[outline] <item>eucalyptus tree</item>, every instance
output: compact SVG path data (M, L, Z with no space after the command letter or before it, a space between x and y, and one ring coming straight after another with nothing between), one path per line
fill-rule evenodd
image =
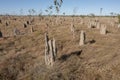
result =
M52 5L48 7L45 11L49 17L50 15L51 17L52 12L53 14L52 8L53 10L53 6Z
M73 12L74 17L75 16L78 10L78 7L74 7Z
M30 9L28 10L29 14L29 17L31 21L31 22L35 19L31 16L35 15L36 11L34 9Z
M74 22L74 18L78 10L78 7L74 7L73 12L73 24Z
M34 9L30 9L28 10L29 14L30 15L35 15L36 11Z
M103 8L100 8L100 15L102 15Z
M58 15L60 11L61 5L62 7L63 0L54 0L54 6L57 14L56 23L58 23Z
M109 13L111 14L109 15L114 16L114 13L112 12Z
M61 5L62 5L63 1L64 0L54 0L54 4L57 14L59 13Z
M64 17L65 16L65 12L63 12Z
M20 9L20 15L23 15L23 9Z
M53 6L52 5L48 7L45 11L47 14L49 18L50 23L51 21L51 16L53 12L53 10L52 12Z

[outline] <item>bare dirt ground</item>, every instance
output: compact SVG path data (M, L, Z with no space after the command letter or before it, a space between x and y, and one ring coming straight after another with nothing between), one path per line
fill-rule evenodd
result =
M120 29L116 26L118 25L117 21L118 21L116 17L115 18L111 17L79 17L74 17L74 22L72 17L60 17L56 25L56 18L54 17L42 17L44 18L38 17L32 17L32 22L30 18L31 17L19 16L1 16L0 19L1 20L0 27L3 37L4 38L0 38L0 80L120 80ZM45 33L48 32L48 34L51 39L54 37L56 40L56 44L58 52L57 55L57 59L54 63L54 67L49 67L45 65L44 57L45 49ZM101 23L106 25L107 27L107 32L109 32L105 35L100 35L100 30L95 28L88 28L88 24L89 20L94 20L96 19ZM81 30L84 30L86 34L86 44L82 46L79 46L79 42L80 34ZM72 33L70 29L71 25L71 23L74 23L75 28L75 38L73 38ZM18 29L20 33L19 35L14 36L14 28ZM33 28L34 32L31 32L31 25ZM27 27L24 26L26 23ZM28 25L27 21L31 23L28 23Z

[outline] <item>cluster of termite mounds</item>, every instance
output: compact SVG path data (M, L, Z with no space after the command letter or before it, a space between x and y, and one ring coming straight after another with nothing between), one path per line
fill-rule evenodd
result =
M54 66L53 65L56 59L57 54L57 50L55 42L55 41L54 37L51 41L48 37L48 34L45 34L45 64L50 66ZM99 30L99 34L104 35L108 34L107 33L107 25L103 23L102 23L98 20L89 20L88 23L83 22L83 20L81 20L80 24L83 24L81 25L86 24L88 29L96 28L95 29L95 30ZM80 30L79 37L79 44L78 42L79 46L85 46L83 45L87 44L86 39L87 38L86 35L87 35L85 30ZM75 20L73 18L71 25L70 26L70 30L72 37L72 39L75 39L76 37L76 28L74 24ZM120 24L118 24L118 29L120 26ZM48 25L47 26L48 28ZM95 43L95 40L94 41Z
M88 28L95 28L100 30L100 34L106 35L107 33L107 29L106 25L101 23L97 20L93 21L89 21L88 26Z
M45 33L45 64L48 65L53 66L54 63L56 59L57 55L57 51L55 38L51 39L49 38L47 33ZM81 18L79 22L82 25L87 25L87 28L90 29L94 28L100 31L98 32L102 35L106 35L107 33L107 25L103 23L102 23L98 20L89 20L86 22ZM45 27L46 31L44 32L48 32L49 31L51 27L49 26L56 26L54 25L60 26L58 25L63 25L66 20L67 22L67 18L62 17L58 17L57 20L57 22L55 22L55 19L57 18L52 19L47 17L45 18L40 18L40 21L46 21L45 23ZM27 32L32 33L36 30L34 30L33 22L34 24L34 19L28 19L30 20L25 20L22 22L22 26L25 30L29 28L29 31ZM76 29L77 31L75 24L75 23L79 23L75 21L78 21L72 18L70 21L72 22L68 23L70 28L70 29L69 33L70 31L72 36L71 38L73 39L76 39L77 32ZM82 30L78 30L81 31L77 34L79 34L79 43L78 41L79 46L84 46L86 43L86 39L87 31L80 29ZM22 33L20 29L18 28L16 27L18 26L14 26L14 28L12 28L12 32L13 36L23 35L22 34ZM9 19L5 21L2 19L0 19L0 24L4 24L4 27L7 28L12 24L12 21L8 21L11 19ZM3 35L4 31L2 30L0 30L0 38L2 37L6 37ZM118 28L120 28L120 24L118 24ZM13 20L16 21L16 19Z
M1 16L0 21L1 28L0 31L0 35L1 39L3 37L8 37L22 35L29 33L35 32L34 31L33 27L34 17L33 19L25 20L24 17L21 19L16 18L18 17L11 16L13 17L9 16ZM20 23L18 24L22 27L18 27L17 23ZM21 30L21 28L24 28L24 30ZM5 27L2 27L3 26Z

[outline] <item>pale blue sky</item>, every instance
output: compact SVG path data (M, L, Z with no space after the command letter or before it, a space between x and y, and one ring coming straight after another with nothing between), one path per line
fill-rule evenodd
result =
M92 13L96 14L100 14L100 8L103 8L103 14L109 14L110 12L119 13L120 13L120 0L63 0L63 2L60 12L61 15L64 11L67 14L73 14L73 9L76 8L76 14L88 14ZM37 10L35 11L38 13L39 13L41 9L44 13L45 15L45 8L46 10L48 6L53 5L53 1L55 0L0 0L0 14L6 14L4 13L15 14L20 14L20 10L23 9L23 13L26 14L28 14L28 10L31 9Z

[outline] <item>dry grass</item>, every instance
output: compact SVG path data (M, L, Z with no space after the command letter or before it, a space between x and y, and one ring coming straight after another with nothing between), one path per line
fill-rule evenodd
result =
M88 17L81 18L79 17L75 17L75 22L74 20L76 38L74 40L70 29L72 18L70 17L65 17L65 22L63 17L60 17L59 21L62 21L62 24L60 23L52 25L55 20L54 16L50 21L48 17L41 19L38 17L34 17L34 21L29 25L27 25L27 28L24 28L24 23L28 21L30 17L19 17L13 16L9 18L1 15L0 20L2 20L2 23L0 23L0 27L2 32L5 37L0 39L0 80L119 80L120 78L120 53L119 55L120 49L120 29L117 28L117 22L116 24L117 18L105 17L100 18L102 17L97 18L100 22L106 24L108 32L110 32L106 35L101 35L99 30L95 28L88 29L87 26L89 19ZM45 66L44 59L44 47L45 49L44 35L47 30L50 37L51 38L55 38L57 43L58 55L56 62L55 62L53 67L49 67ZM86 33L86 45L80 47L79 44L79 38L81 30L84 30ZM13 35L13 31L14 27L17 27L22 33L22 35L14 36ZM35 32L31 33L30 30L30 26L33 26ZM10 22L7 27L6 24L5 26L6 21ZM110 22L114 23L115 25L113 26L110 25ZM85 24L81 24L81 19L84 23ZM46 27L46 23L48 23L48 28Z

